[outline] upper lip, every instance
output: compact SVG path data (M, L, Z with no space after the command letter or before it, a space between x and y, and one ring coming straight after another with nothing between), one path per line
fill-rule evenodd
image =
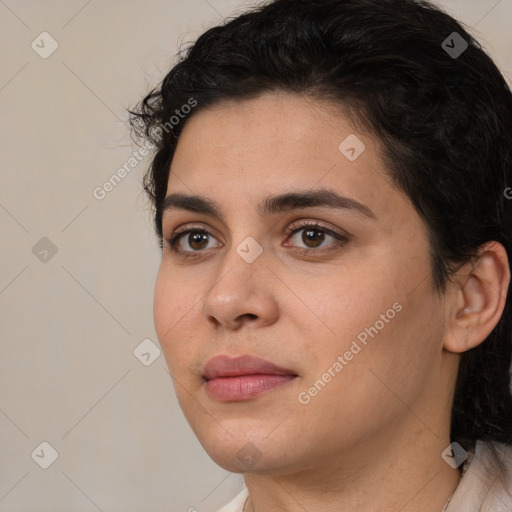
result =
M245 375L265 374L272 375L297 375L291 370L280 367L270 362L263 359L247 355L238 356L233 358L226 355L220 355L214 357L209 360L204 369L203 375L208 380L220 377L233 377Z

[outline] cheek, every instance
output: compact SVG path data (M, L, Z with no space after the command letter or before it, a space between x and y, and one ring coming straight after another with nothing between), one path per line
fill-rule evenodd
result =
M156 280L153 299L153 315L154 323L157 335L160 342L163 346L165 344L166 332L168 330L172 327L172 320L175 303L175 297L170 291L172 286L167 279L161 265Z
M171 272L162 262L156 281L153 300L153 313L155 329L169 369L172 375L176 375L185 368L186 354L193 348L192 344L193 340L192 332L186 328L188 318L194 313L194 305L197 301L186 284L180 281L176 272Z
M358 401L365 404L369 398L376 405L393 399L393 393L387 387L411 397L418 394L431 372L431 365L440 354L442 334L442 320L435 294L430 288L430 280L426 279L415 290L411 285L418 274L418 268L403 267L397 258L383 258L374 258L372 262L361 266L350 265L351 272L338 272L329 282L317 281L316 291L310 290L308 294L304 293L316 314L297 315L296 320L305 333L309 325L317 325L319 335L316 343L307 347L315 357L310 359L315 365L309 363L303 384L307 388L320 379L317 388L335 400L342 394L353 393L355 407ZM428 275L428 265L420 269ZM323 391L323 382L331 390Z
M383 358L382 370L385 378L396 381L398 387L402 386L406 392L409 386L411 393L416 392L425 385L426 381L432 374L434 366L439 362L442 354L442 345L444 325L444 315L443 310L434 292L429 289L429 284L425 283L402 299L403 308L393 325L389 336L383 339L382 348L379 353Z
M389 310L388 318L393 318L396 313L392 307L397 295L390 290L389 282L378 278L374 273L380 273L379 269L374 268L373 272L368 271L369 266L362 271L353 265L347 265L343 271L334 270L316 280L315 286L308 289L297 290L297 295L303 297L311 309L305 309L303 315L297 315L296 319L305 329L309 325L315 324L327 338L324 343L318 343L317 350L324 349L326 354L334 351L347 350L353 340L362 332L361 338L364 343L364 331L378 322L379 331L386 327L391 320L381 325L380 315Z
M353 442L362 437L370 437L377 434L388 425L410 413L404 404L415 404L428 387L436 354L434 349L436 334L431 327L433 319L420 304L409 301L394 301L396 294L389 294L383 297L379 296L378 303L368 301L365 309L362 302L346 305L346 317L338 319L338 336L332 336L312 348L319 362L307 372L301 380L299 413L304 424L315 423L319 437L342 439ZM333 434L331 425L343 425L342 429ZM320 417L322 421L320 426L315 419Z

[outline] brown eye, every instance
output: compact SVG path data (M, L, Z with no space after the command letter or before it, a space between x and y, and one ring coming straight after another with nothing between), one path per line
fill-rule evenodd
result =
M326 251L322 249L330 250L338 248L348 242L349 238L328 228L318 224L309 222L288 230L288 237L285 244L286 247L293 246L296 251L306 253L319 253ZM208 249L222 246L208 230L197 228L190 228L174 233L170 238L166 239L166 244L172 252L180 256L187 257L201 256ZM289 242L291 239L293 243Z
M190 247L195 250L200 250L205 248L208 243L208 235L204 232L190 232L187 237L187 241Z
M327 248L332 249L338 247L348 241L347 237L333 231L321 225L309 222L295 227L290 227L288 240L293 242L291 243L287 241L286 246L294 246L298 251L305 252L320 252L317 248ZM329 239L331 240L329 244Z
M313 248L320 246L325 239L325 233L321 231L316 229L310 230L303 230L302 240L306 246Z
M166 242L169 248L176 253L186 255L194 255L194 253L199 253L208 248L211 240L217 240L209 232L203 229L194 229L192 228L176 233L170 238ZM221 245L219 242L217 245L213 245L213 247L217 247Z

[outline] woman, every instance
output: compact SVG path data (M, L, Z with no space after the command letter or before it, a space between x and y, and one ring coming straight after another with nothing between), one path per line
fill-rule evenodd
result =
M154 205L155 225L163 252L154 295L154 322L182 411L204 448L216 463L229 471L243 473L246 487L221 512L370 511L460 512L512 510L512 403L509 386L512 339L512 301L509 289L512 240L512 95L503 77L481 47L459 23L427 2L408 0L274 0L207 31L184 54L158 87L132 113L133 128L157 146L152 165L145 178L145 188Z

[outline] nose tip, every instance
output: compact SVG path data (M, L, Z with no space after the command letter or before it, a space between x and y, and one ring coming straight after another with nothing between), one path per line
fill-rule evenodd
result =
M212 273L222 272L222 276L217 279L217 274L211 276L216 283L209 288L204 297L203 304L203 316L211 326L217 329L224 326L230 329L237 329L244 325L255 327L268 325L273 323L279 315L279 308L276 293L276 284L260 254L250 264L238 252L234 246L226 254L219 267L212 266ZM248 241L248 247L250 253L251 247ZM242 249L247 248L243 244Z
M232 320L226 318L222 322L220 318L216 318L214 315L210 315L209 319L215 326L219 326L222 324L228 325L231 329L235 330L240 328L247 323L256 321L259 318L257 314L247 313L238 316Z

